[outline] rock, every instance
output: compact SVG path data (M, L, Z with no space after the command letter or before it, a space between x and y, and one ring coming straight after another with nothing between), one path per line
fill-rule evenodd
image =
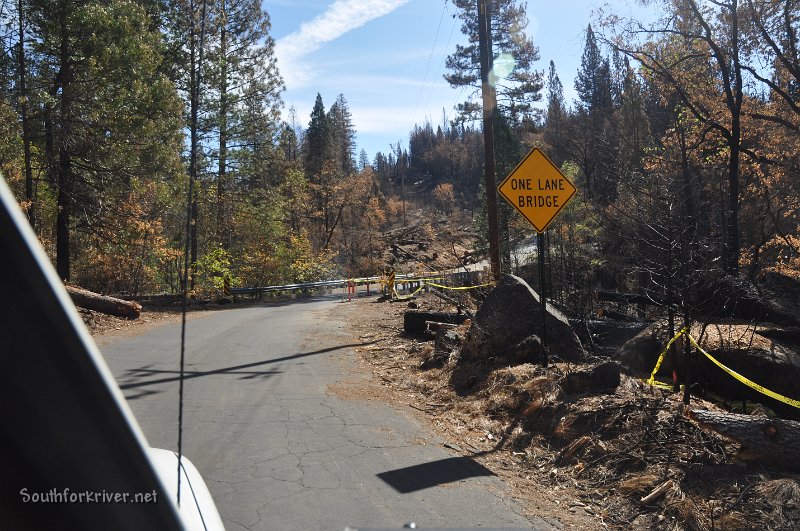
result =
M754 382L772 391L796 400L800 400L800 353L787 345L772 341L767 345L761 345L759 340L747 348L737 348L733 345L725 345L715 348L710 348L705 343L701 344L713 357L726 366ZM709 390L734 400L746 400L763 404L782 416L800 420L800 410L771 398L744 385L722 370L702 354L697 353L696 373L693 380L699 384L700 388Z
M453 329L443 328L439 328L436 333L435 344L435 351L447 353L448 357L452 350L459 347L463 341L463 336Z
M436 330L434 348L425 356L419 366L421 370L427 370L435 368L440 368L446 364L455 350L460 346L463 341L463 336L454 329L445 327L441 327Z
M758 286L760 291L769 298L776 312L785 317L789 324L800 325L800 281L782 274L773 272L769 272L762 275L759 279Z
M420 370L429 370L435 368L440 368L444 366L447 362L449 358L449 354L440 351L434 350L424 359L422 361L419 366Z
M669 340L666 331L666 325L662 323L653 323L629 340L613 355L613 359L621 363L623 367L642 374L649 374L655 366L659 355ZM671 361L668 355L659 373L661 375L671 374Z
M748 280L720 274L706 279L696 290L696 310L701 315L720 317L730 317L751 320L755 322L769 322L791 326L800 326L800 313L797 308L800 297L800 283L789 277L775 273L767 273L762 278L760 283L756 284Z
M608 361L585 370L580 370L571 372L566 376L564 384L564 391L573 394L599 394L605 392L612 392L619 386L621 379L620 380L621 367L618 362Z
M692 335L708 353L724 365L763 387L793 399L800 399L800 345L790 340L795 338L795 331L770 328L763 329L741 324L709 324L702 335L700 325L693 326ZM800 418L800 410L777 401L744 385L718 367L702 354L692 349L692 377L693 389L700 392L711 391L731 400L745 400L760 403L780 414L792 418ZM645 378L650 374L669 339L664 322L653 324L625 344L613 358L632 371ZM671 356L667 355L657 375L663 381L671 381L672 369ZM678 375L683 378L685 361L683 343L680 339L675 344L678 349Z
M541 342L541 338L535 335L531 335L519 342L514 348L514 356L515 362L519 364L526 363L537 363L542 359L544 350Z
M519 353L528 348L529 353L535 354L533 343L522 344L531 336L541 336L541 308L538 294L521 278L511 275L504 275L500 284L491 291L475 315L462 352L463 359L501 356L513 353L516 345L520 347ZM551 357L569 361L579 361L584 359L585 353L580 341L563 314L548 304L546 322L547 329L546 334L548 351Z

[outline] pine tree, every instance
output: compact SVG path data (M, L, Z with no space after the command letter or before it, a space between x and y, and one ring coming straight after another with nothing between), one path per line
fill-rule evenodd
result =
M310 117L309 125L305 133L303 148L304 169L309 183L320 184L323 166L331 156L330 126L321 95L318 92Z
M584 108L591 116L601 119L608 116L613 109L611 92L612 86L609 60L603 57L590 24L586 32L586 38L580 67L575 82L575 87Z
M335 230L340 220L344 204L341 184L343 179L342 166L338 157L340 153L334 143L334 128L332 113L326 113L320 94L318 92L310 117L309 125L304 137L304 170L308 181L312 207L310 217L316 221L316 231L311 235L318 250L326 250L331 242ZM343 116L339 115L336 119L340 120Z
M336 100L328 112L328 121L330 128L330 138L332 153L336 163L337 168L343 177L351 174L355 172L355 151L356 147L355 143L356 133L352 121L352 116L345 98L343 94L339 94Z
M565 160L567 155L566 150L566 121L568 117L563 92L563 87L556 70L554 62L551 60L549 66L547 81L547 100L546 117L544 133L545 139L551 148L550 157L559 167Z
M608 59L603 56L590 24L586 32L586 39L580 67L575 82L575 87L579 97L578 108L571 124L572 128L570 135L570 156L581 168L585 182L586 197L606 203L615 197L618 177L617 170L616 151L618 146L617 135L617 127L613 123L614 103L610 63Z
M201 225L199 217L199 188L204 179L200 179L208 169L207 144L203 141L209 134L214 121L212 99L207 81L209 70L208 57L213 6L210 2L194 0L163 0L158 10L164 46L165 59L160 70L173 81L184 104L184 123L188 133L185 157L188 162L189 188L193 191L189 212L190 222L189 237L190 259L190 289L195 287L195 265L198 259L199 245L198 236ZM181 238L186 229L179 229L177 238Z
M96 229L98 218L111 213L118 197L144 176L162 180L175 174L180 137L179 104L172 85L161 73L160 37L151 30L150 21L142 8L132 2L61 1L56 4L42 0L30 0L30 24L36 36L37 71L44 77L38 81L47 87L49 112L45 119L46 139L45 156L53 160L53 182L57 190L56 265L60 278L69 279L71 275L71 237L76 221L74 215L80 216L80 227Z
M32 115L33 106L31 101L29 57L31 53L28 34L28 12L30 8L25 0L15 0L4 5L0 4L0 49L8 52L0 55L0 113L4 113L3 119L8 119L15 110L18 115L19 134L16 130L17 120L11 120L8 124L9 128L3 131L7 136L0 141L0 169L18 155L18 144L21 144L22 166L24 173L24 186L25 190L23 206L32 227L36 228L36 190L33 176L32 157Z
M251 183L260 177L272 154L272 141L278 129L283 82L277 70L273 38L269 35L270 19L258 0L218 0L214 7L212 44L209 56L209 82L214 89L215 125L217 133L216 240L224 247L228 245L230 238L228 194L233 182Z
M498 104L515 124L534 120L537 112L533 105L541 99L542 80L540 72L534 69L534 63L539 60L539 50L525 33L528 22L525 4L515 0L487 0L491 16L491 37L495 62L494 73L503 80L496 83ZM460 10L458 16L463 22L461 30L468 38L468 45L457 45L455 52L447 57L446 66L449 72L443 76L453 88L471 87L475 89L466 102L459 104L457 108L464 119L478 119L481 107L479 101L481 81L478 42L477 3L473 0L453 0L454 5Z
M358 167L359 171L362 171L370 165L369 159L366 150L362 148L359 154L358 163Z
M290 124L284 123L279 134L278 143L283 155L284 160L293 165L298 162L299 158L298 143L298 139L294 130Z
M631 67L627 56L623 62L623 73L622 87L620 93L620 117L619 121L621 140L621 157L626 165L638 168L641 164L641 160L644 155L645 148L649 147L650 140L650 127L645 108L645 98L641 81L635 70Z

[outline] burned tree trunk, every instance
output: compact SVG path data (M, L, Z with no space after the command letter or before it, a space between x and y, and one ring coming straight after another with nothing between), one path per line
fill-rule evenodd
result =
M762 416L746 415L698 410L692 410L689 415L701 425L741 444L742 451L739 457L743 460L750 461L765 461L790 467L796 469L800 467L800 422Z
M112 297L102 295L83 289L70 286L65 286L75 305L87 309L102 313L130 319L137 319L140 315L142 306L135 302L130 301L126 301Z

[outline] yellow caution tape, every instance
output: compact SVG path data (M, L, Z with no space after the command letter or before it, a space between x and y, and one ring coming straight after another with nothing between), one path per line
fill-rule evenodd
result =
M685 335L692 344L704 355L712 362L735 379L745 385L759 392L776 400L796 408L800 408L800 400L790 398L768 389L750 380L744 376L726 366L716 359L703 349L685 328L675 335L668 343L664 350L662 351L649 379L645 381L650 385L661 387L668 385L655 381L655 376L664 360L666 354L671 346L681 335Z
M673 390L673 385L671 384L666 383L654 380L653 381L647 380L646 383L651 386L669 390Z
M466 290L492 286L495 285L491 283L477 286L454 287L446 286L431 282L427 282L422 279L413 279L408 282L420 282L420 287L410 294L402 298L398 296L396 291L392 290L396 300L404 301L410 299L425 287L428 286L451 290Z
M661 353L649 379L645 381L650 385L655 385L656 381L655 376L662 364L668 351L675 341L682 335L687 332L687 328L683 328L670 340L664 349Z
M691 335L686 334L688 338L695 347L711 361L720 368L734 378L745 385L763 394L781 402L796 408L800 408L800 400L792 399L770 390L756 383L741 375L737 372L729 368L717 360L703 349L698 344Z
M436 273L426 272L420 274L420 277L407 277L400 280L395 280L395 274L391 273L387 276L382 276L376 281L381 285L381 289L388 288L394 300L409 300L426 286L430 286L450 290L465 290L489 287L493 286L494 283L472 286L456 287L446 286L433 281L443 281L446 277L435 276ZM396 287L396 283L413 283L416 282L420 283L420 287L412 293L402 298L397 294ZM367 282L367 279L360 279L355 279L356 283Z
M415 295L425 287L425 283L421 284L419 288L412 293L404 297L401 297L397 296L395 300L402 301L409 300L415 296L413 295ZM395 295L397 295L396 293L395 291Z
M451 290L465 290L481 288L486 287L493 286L493 284L489 283L481 285L472 286L458 287L454 287L446 286L429 282L426 282L427 285L439 288Z

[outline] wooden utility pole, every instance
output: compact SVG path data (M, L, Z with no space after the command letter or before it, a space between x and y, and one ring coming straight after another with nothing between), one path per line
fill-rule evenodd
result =
M493 127L496 108L496 94L494 86L489 80L493 59L491 33L490 14L486 0L478 0L479 50L482 88L483 110L483 124L485 155L485 193L486 191L490 260L492 278L496 281L500 279L501 271L497 209L497 197L495 171L494 140Z
M403 227L406 227L406 213L405 190L405 170L401 174L401 189L402 205ZM399 141L398 143L398 151L399 149ZM399 168L399 160L397 165Z

